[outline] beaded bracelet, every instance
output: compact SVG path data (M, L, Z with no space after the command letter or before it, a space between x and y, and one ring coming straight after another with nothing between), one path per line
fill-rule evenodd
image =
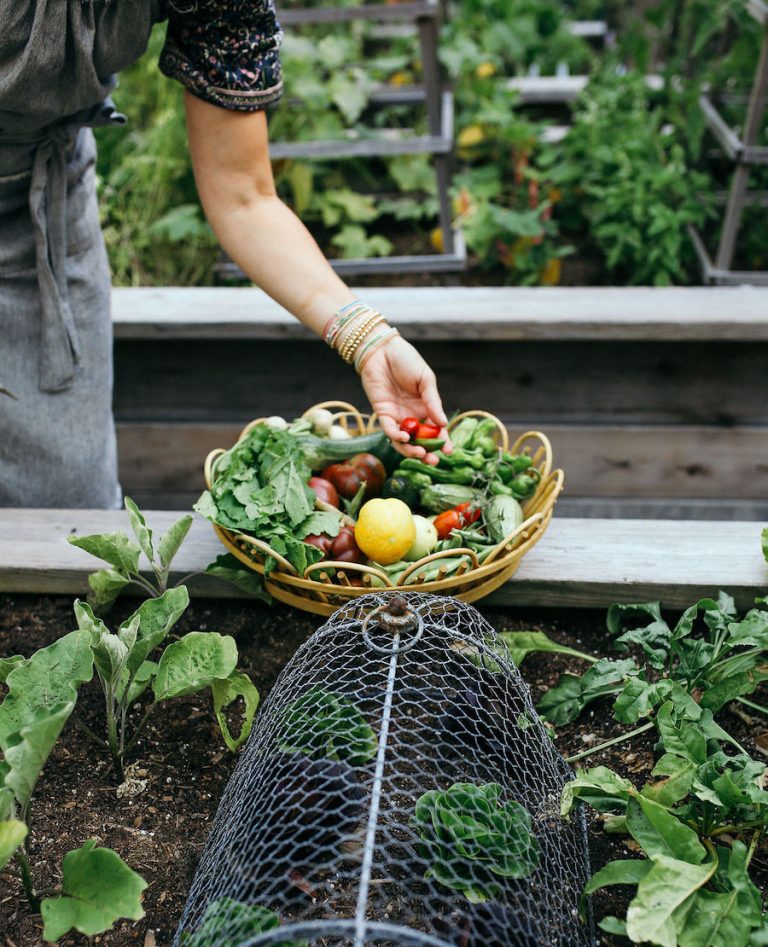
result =
M349 364L353 364L359 372L363 365L374 351L399 332L389 325L380 313L356 298L342 307L327 321L323 331L322 338L329 346L337 351L341 358Z

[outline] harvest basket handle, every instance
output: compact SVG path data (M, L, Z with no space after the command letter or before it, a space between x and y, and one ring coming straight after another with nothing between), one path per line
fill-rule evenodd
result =
M210 490L213 483L215 472L215 465L217 460L227 452L222 448L218 448L211 451L206 457L204 465L204 477L207 488Z
M415 562L400 575L397 584L398 587L405 585L410 577L436 561L442 559L448 559L466 555L470 557L472 563L471 568L476 569L479 565L476 553L469 547L460 548L453 549L448 549L433 553Z
M341 415L341 424L346 428L349 424L349 417L353 420L358 432L362 434L368 429L364 417L357 407L347 402L334 400L329 400L313 405L304 412L301 417L305 418L313 411L317 409L323 409L335 412Z
M526 441L531 440L538 441L540 446L532 452L533 462L539 469L543 481L548 476L551 471L552 465L552 449L550 439L540 431L532 430L524 433L517 438L511 448L510 453L515 454L523 452Z

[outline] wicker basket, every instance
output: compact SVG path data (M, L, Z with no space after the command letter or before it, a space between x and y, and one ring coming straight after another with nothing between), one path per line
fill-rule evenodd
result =
M492 418L497 424L497 442L503 449L518 453L526 451L531 454L534 466L541 472L541 480L534 495L522 504L525 521L508 536L479 565L473 549L460 548L434 553L415 562L401 575L395 585L386 573L376 567L324 560L308 567L302 575L286 560L260 539L215 525L214 530L225 547L249 568L264 575L266 558L272 556L279 564L265 579L265 587L274 598L303 610L325 616L332 614L343 603L374 588L411 588L418 591L452 595L466 602L474 602L491 593L515 573L524 554L538 542L550 522L556 500L563 487L564 475L562 470L553 470L551 446L546 436L536 431L525 432L512 443L506 429L500 421L488 412L478 410L465 412L452 420L450 428L467 416ZM349 403L330 401L310 407L305 414L317 408L326 408L336 413L336 421L354 435L370 433L378 428L376 416L364 414ZM462 561L451 575L439 574L437 579L425 581L423 570L437 560L468 557L469 562ZM206 457L204 472L209 489L215 477L215 461L227 451L217 448ZM251 429L265 419L257 419L248 424L240 434L239 440L245 438Z

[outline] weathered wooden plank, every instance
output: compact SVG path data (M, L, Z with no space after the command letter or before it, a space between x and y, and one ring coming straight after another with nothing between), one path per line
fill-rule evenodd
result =
M633 429L580 425L551 425L545 429L552 442L556 465L565 468L567 495L595 497L662 497L768 499L768 428L721 429L692 427L640 427ZM135 424L119 423L118 434L121 480L126 491L167 489L175 492L202 489L202 467L205 456L212 448L232 446L242 425L236 424Z
M768 345L764 343L530 342L469 341L453 342L423 340L417 344L437 374L448 411L479 406L493 411L514 427L547 426L556 423L652 423L732 426L768 424ZM243 420L278 413L293 417L315 402L332 397L363 405L366 401L357 376L326 347L311 341L203 340L121 340L115 346L115 410L120 420Z
M604 607L615 601L627 602L660 599L669 607L683 607L722 588L735 595L741 607L747 607L768 582L768 572L760 554L758 523L680 523L663 521L555 519L539 544L525 557L516 576L486 603L538 607ZM69 533L83 534L127 528L126 517L122 512L82 510L22 510L0 509L0 592L27 592L81 594L87 590L87 576L98 565L94 558L64 541ZM176 577L202 569L223 550L207 523L197 518L174 564ZM238 595L235 589L205 577L192 580L193 593L224 597ZM147 512L151 526L164 531L176 515L165 510Z
M413 339L560 340L759 341L768 339L768 290L752 287L597 288L437 287L369 288L359 290L360 295L387 314L406 336ZM198 338L307 339L310 333L262 291L254 288L147 288L116 289L113 294L114 328L117 339L158 338Z

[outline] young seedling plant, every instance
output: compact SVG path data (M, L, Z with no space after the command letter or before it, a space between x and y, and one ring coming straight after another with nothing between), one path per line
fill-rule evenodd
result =
M171 565L190 529L193 519L192 515L187 514L177 519L157 541L142 512L132 499L125 497L125 507L133 533L133 538L123 531L68 537L68 541L106 563L108 567L92 573L88 579L90 590L88 600L95 613L102 614L110 608L119 594L129 586L137 587L145 595L151 598L159 597L168 589ZM244 568L232 554L223 554L205 568L205 573L235 585L242 591L271 603L271 598L265 591L259 574ZM142 572L140 560L142 552L148 561L152 575L149 579ZM198 573L192 572L177 580L174 587L181 587Z
M125 760L136 744L149 718L160 704L173 698L195 693L211 688L214 711L226 744L233 752L248 738L259 699L258 692L248 676L237 669L238 653L234 638L214 632L191 631L176 641L166 643L171 630L187 607L189 600L186 586L168 589L157 598L148 599L112 633L86 602L75 601L75 614L79 629L89 636L97 675L104 693L106 718L106 741L85 728L91 739L109 751L117 778L122 783L125 778ZM225 710L239 698L243 700L243 719L239 734L230 733ZM130 710L141 699L146 705L140 719L130 732Z
M140 898L147 883L126 865L117 853L91 840L65 855L62 862L60 887L37 888L28 856L30 825L30 803L41 772L64 726L75 708L79 686L92 678L94 658L89 633L79 630L66 635L26 659L20 656L0 660L0 681L8 690L0 708L0 871L13 859L19 870L24 890L32 910L41 912L44 923L43 937L48 941L56 941L73 928L89 937L107 930L121 917L137 920L144 916Z

